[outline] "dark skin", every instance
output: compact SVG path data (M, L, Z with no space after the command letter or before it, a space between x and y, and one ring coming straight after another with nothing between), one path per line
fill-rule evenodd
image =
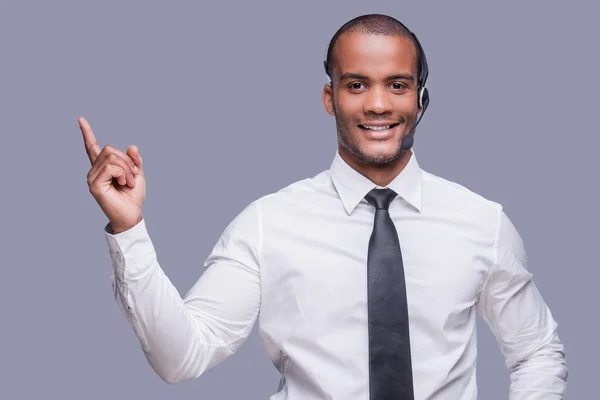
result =
M325 108L330 115L335 116L338 135L338 149L341 157L352 167L377 185L386 186L404 169L412 154L411 150L405 151L401 149L402 138L410 133L421 110L418 106L418 86L417 51L415 46L409 38L391 35L377 35L359 32L347 32L340 36L333 50L334 63L332 74L332 86L326 83L322 95ZM392 127L388 130L378 131L375 125Z

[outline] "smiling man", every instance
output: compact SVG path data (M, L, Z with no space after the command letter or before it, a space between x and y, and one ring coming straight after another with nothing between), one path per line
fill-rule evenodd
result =
M323 91L323 98L327 111L336 118L338 133L340 155L352 168L360 170L378 165L385 166L386 182L382 182L384 186L401 171L410 157L410 152L401 152L402 138L409 135L415 124L419 108L418 98L420 63L416 45L407 33L402 34L401 26L389 26L390 34L363 32L359 19L334 37L329 48L326 69L327 75L336 77L336 85L326 85Z
M497 339L511 376L511 400L563 399L568 378L563 347L557 333L557 325L527 270L527 257L519 235L500 204L421 169L412 148L415 129L430 100L425 86L428 72L425 56L416 37L398 21L385 15L365 15L346 23L331 40L324 68L332 80L323 88L323 106L337 120L338 150L329 169L252 202L228 226L205 261L205 271L183 299L161 269L141 211L145 193L145 178L141 157L133 145L124 153L108 145L101 152L85 119L79 120L92 166L88 178L89 189L110 221L105 230L114 268L113 280L116 299L136 334L150 364L162 379L172 384L195 378L233 354L245 341L256 321L267 352L282 376L273 400L476 400L476 313L480 312Z

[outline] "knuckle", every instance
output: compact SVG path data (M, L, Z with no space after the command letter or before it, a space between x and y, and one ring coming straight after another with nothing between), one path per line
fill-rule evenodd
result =
M87 174L86 178L88 186L92 185L94 179L93 178L93 171L91 168L90 170Z
M93 178L95 179L90 178L89 180L88 178L88 187L90 191L91 192L93 193L96 188L97 184L97 182L98 178Z
M106 159L112 163L114 163L118 158L118 156L113 152L109 153L106 158Z

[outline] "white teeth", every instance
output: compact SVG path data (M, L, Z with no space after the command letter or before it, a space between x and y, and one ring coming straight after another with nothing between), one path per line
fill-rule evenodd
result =
M365 126L367 125L363 126L367 129L373 130L376 131L381 131L386 130L390 128L390 126Z

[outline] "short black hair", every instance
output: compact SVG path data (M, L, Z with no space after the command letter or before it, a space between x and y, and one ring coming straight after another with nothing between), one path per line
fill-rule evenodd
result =
M325 69L328 76L332 78L331 74L334 66L333 51L335 45L341 35L348 32L358 32L381 35L394 35L409 38L415 46L417 57L416 61L417 65L417 80L421 73L421 54L420 47L417 43L413 34L406 26L396 19L390 16L381 14L366 14L355 18L347 22L341 27L340 27L331 40L327 51Z

